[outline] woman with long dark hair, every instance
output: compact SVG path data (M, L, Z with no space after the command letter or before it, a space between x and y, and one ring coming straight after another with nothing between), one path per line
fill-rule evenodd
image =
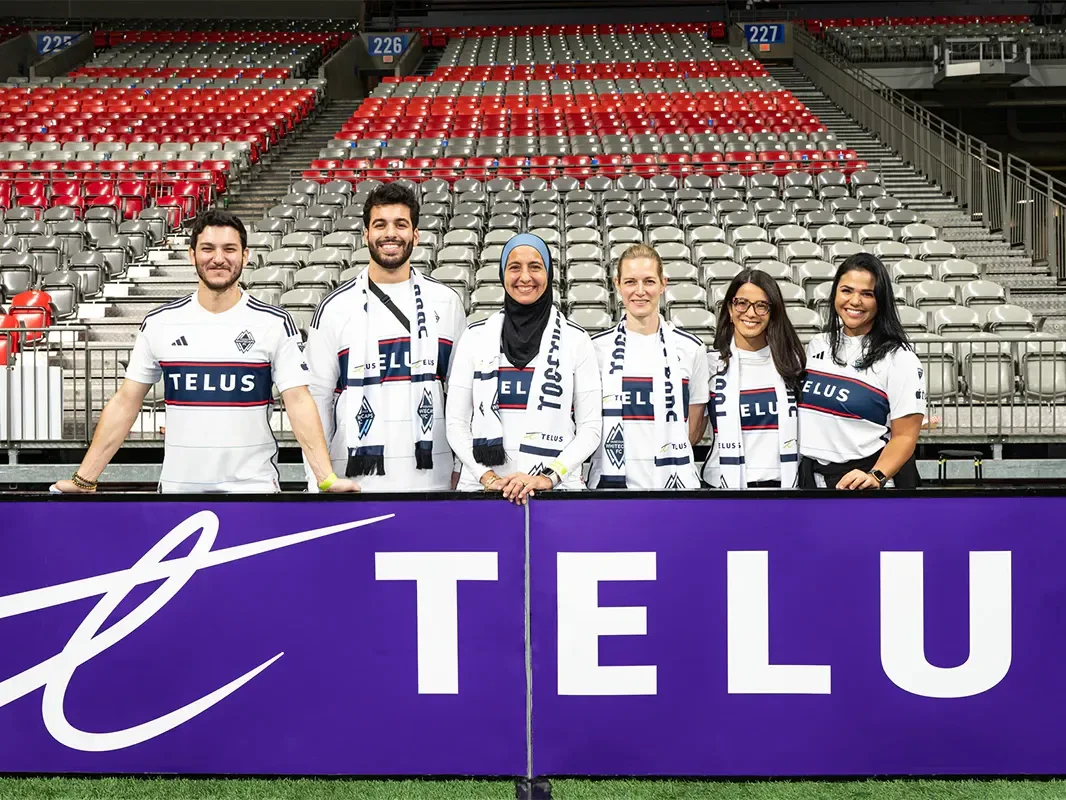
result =
M880 489L892 482L898 488L914 488L919 483L914 453L926 409L924 372L899 319L889 273L880 260L866 252L850 256L836 272L831 291L832 303L825 332L812 339L807 348L807 372L800 409L801 488Z
M704 466L703 480L715 489L796 488L799 457L797 422L797 404L804 372L804 349L787 315L781 291L773 277L755 268L741 271L729 285L719 315L713 349L708 356L711 385L710 416L715 435L712 450Z
M583 490L582 464L597 449L601 434L601 387L594 349L588 333L567 319L552 303L553 285L550 252L542 239L526 232L512 237L504 246L500 267L505 296L503 309L485 320L471 325L458 343L449 380L445 414L449 444L462 463L457 489L468 491L498 491L510 501L523 505L532 494L557 488Z

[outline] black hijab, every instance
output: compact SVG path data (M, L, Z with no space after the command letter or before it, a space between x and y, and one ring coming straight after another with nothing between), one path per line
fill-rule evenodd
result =
M543 294L531 304L522 304L505 293L502 338L503 353L510 363L520 369L524 368L538 356L542 335L548 324L553 303L552 266L549 251L544 241L533 234L523 233L513 237L506 243L501 258L501 281L503 281L509 256L514 248L521 246L533 247L540 255L547 271L547 285Z

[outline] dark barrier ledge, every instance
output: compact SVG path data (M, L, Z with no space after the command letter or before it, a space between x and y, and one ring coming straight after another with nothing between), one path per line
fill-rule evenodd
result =
M681 492L675 491L562 491L540 494L533 499L533 504L541 501L666 499L683 500L745 499L786 500L805 498L830 499L889 499L991 497L1066 497L1066 486L1024 486L1020 487L970 488L938 488L852 492L820 490L812 491L765 489L746 491L698 490ZM204 503L235 502L359 502L456 500L503 501L498 495L479 492L444 491L440 492L328 494L312 494L304 492L285 492L274 494L207 493L201 494L163 494L152 492L124 492L70 495L57 495L40 492L9 492L0 494L0 502L46 501L51 502L181 502Z

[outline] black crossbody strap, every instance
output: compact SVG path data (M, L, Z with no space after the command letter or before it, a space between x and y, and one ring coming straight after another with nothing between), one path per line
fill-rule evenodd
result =
M398 308L390 297L375 283L368 277L368 287L387 309L391 312L409 334L411 331L411 326L408 317Z

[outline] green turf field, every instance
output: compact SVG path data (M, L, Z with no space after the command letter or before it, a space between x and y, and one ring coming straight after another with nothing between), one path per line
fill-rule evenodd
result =
M46 778L0 779L0 800L512 800L516 794L511 781L434 781L187 779L146 779L124 778L84 779ZM1066 780L1044 781L943 781L739 782L622 780L560 780L553 782L553 798L560 800L794 800L1024 800L1066 799Z

